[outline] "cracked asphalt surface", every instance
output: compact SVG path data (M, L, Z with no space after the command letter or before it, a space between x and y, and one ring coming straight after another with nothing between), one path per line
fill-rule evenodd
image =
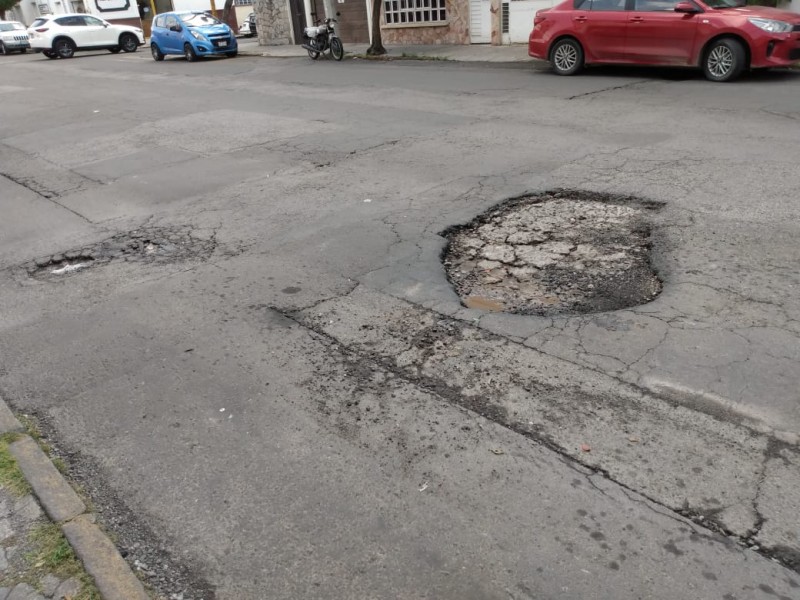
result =
M752 74L733 85L713 85L692 72L599 69L577 78L556 78L537 65L329 62L243 58L188 64L176 59L155 63L143 52L130 55L82 55L66 62L19 55L0 62L0 394L16 409L36 416L132 562L161 597L183 593L185 598L734 598L800 598L800 402L797 204L798 72ZM653 262L664 288L653 302L620 311L546 317L483 312L463 307L442 269L443 230L470 221L504 199L559 188L637 196L664 204L652 220ZM29 276L26 266L142 228L181 232L214 245L178 260L109 261L53 282Z

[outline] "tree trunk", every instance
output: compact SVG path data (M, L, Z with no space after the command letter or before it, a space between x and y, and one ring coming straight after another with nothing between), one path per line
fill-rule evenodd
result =
M383 0L373 0L372 7L372 40L371 44L367 50L367 55L383 55L388 53L382 43L380 23L380 17Z
M230 13L233 5L233 0L225 0L224 8L223 10L222 21L227 24L229 24Z

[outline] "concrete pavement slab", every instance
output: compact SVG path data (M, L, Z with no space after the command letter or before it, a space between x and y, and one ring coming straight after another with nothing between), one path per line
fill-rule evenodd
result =
M1 65L39 97L70 88L75 100L59 117L84 122L91 102L135 99L113 128L77 141L106 137L105 148L130 150L121 132L160 120L181 124L171 132L187 147L196 147L192 115L260 113L322 125L290 138L255 135L252 150L220 135L227 167L197 175L186 162L179 181L159 180L159 193L130 183L106 227L183 226L218 241L218 250L197 260L148 266L114 263L50 283L9 268L1 272L0 386L15 406L38 416L134 560L148 564L148 578L169 594L190 590L192 597L261 598L267 588L277 596L474 596L605 597L791 597L797 577L775 565L753 535L763 530L776 545L790 529L760 528L756 499L773 490L764 469L782 438L725 414L710 415L689 398L719 397L792 422L796 403L793 336L798 332L795 135L788 115L799 79L788 73L750 74L734 86L714 86L693 72L594 68L579 78L557 78L526 62L492 69L478 63L268 60L252 57L188 64L99 54L66 62L19 56ZM512 196L564 186L638 196L666 203L653 232L653 262L665 284L662 298L624 313L520 319L462 308L440 267L441 232ZM97 149L84 143L79 156L60 156L43 142L69 139L70 130L42 135L42 149L63 171L98 159ZM445 324L397 321L387 294L439 312ZM679 519L685 497L691 517L712 520L733 532L731 559L708 527ZM682 402L637 391L650 376L695 393ZM678 343L656 351L662 336L689 341L698 364L687 365ZM791 501L764 503L776 528L786 524ZM313 321L332 305L349 308L349 324ZM33 100L32 113L11 132L48 130ZM268 172L253 176L232 164L249 152ZM641 493L664 496L655 525ZM358 323L394 329L391 337L347 330ZM506 421L552 431L552 439L540 439ZM486 421L463 409L465 399L485 409ZM314 330L303 328L289 317L304 310ZM611 483L622 497L602 485L622 476L639 490ZM365 286L379 292L374 303L357 294ZM146 134L139 150L157 147L155 134ZM589 467L565 462L565 447ZM2 114L24 115L18 101ZM411 353L404 335L420 333ZM452 341L436 327L465 335ZM713 544L692 543L692 533ZM208 189L188 185L194 176Z

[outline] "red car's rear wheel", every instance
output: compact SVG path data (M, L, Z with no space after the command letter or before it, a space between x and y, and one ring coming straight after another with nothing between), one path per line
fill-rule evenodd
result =
M550 61L555 73L561 75L574 75L582 69L584 61L584 55L583 50L579 42L572 38L564 38L556 42L552 47L550 53Z

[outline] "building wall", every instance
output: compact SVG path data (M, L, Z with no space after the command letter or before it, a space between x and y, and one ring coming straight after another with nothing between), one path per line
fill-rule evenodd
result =
M448 20L446 25L427 26L411 25L386 25L384 17L381 17L382 42L387 45L398 44L469 44L469 5L468 0L447 0L446 7Z
M533 19L536 12L541 9L554 7L558 2L554 0L511 0L509 3L509 37L511 43L527 43L531 31L533 27Z
M6 11L6 19L20 22L27 26L29 26L40 14L37 8L37 2L30 0L23 0L21 2L11 9Z
M137 3L132 0L127 8L125 0L23 0L10 11L7 11L7 18L20 21L28 26L38 17L44 14L51 14L55 15L76 12L91 14L110 22L141 27L141 23Z
M237 6L238 5L234 7L235 9L236 22L239 24L243 23L247 18L250 13L254 12L252 5Z

